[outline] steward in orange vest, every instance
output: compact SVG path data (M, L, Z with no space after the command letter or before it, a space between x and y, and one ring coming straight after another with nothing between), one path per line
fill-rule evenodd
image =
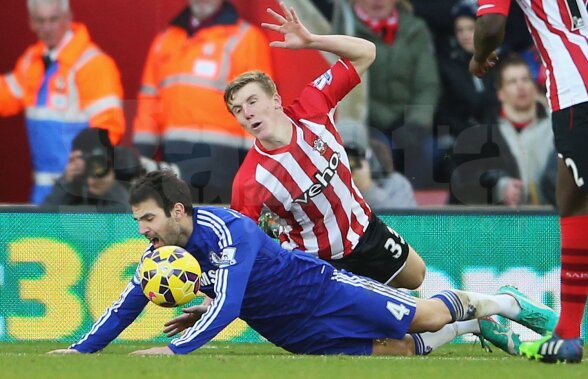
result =
M86 27L79 23L72 23L69 8L61 9L61 1L36 4L29 10L32 27L39 37L39 41L28 48L18 60L13 71L0 77L0 116L15 115L24 109L34 173L34 186L31 198L32 203L40 205L57 179L61 176L67 162L74 137L83 129L89 127L99 127L108 130L111 141L116 144L120 141L125 129L122 107L122 88L119 72L113 60L96 46L91 40ZM58 23L48 31L46 25L51 22ZM59 21L48 21L53 17Z
M160 148L163 161L178 164L182 178L190 184L196 202L217 203L230 203L232 181L237 170L248 149L252 144L252 140L226 109L223 97L225 86L236 76L246 71L257 69L272 74L269 43L262 31L240 18L235 9L230 3L218 0L217 10L207 15L199 13L201 5L197 3L187 7L172 21L170 26L156 37L151 46L144 70L139 97L138 113L134 123L134 143L144 157L152 158Z

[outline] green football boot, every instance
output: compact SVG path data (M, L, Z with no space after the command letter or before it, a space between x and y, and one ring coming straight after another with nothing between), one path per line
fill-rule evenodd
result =
M519 350L521 343L520 336L507 326L501 324L489 317L478 319L480 330L480 340L482 345L487 351L492 352L492 350L486 345L485 341L489 341L495 346L511 355L519 355Z
M539 340L531 342L525 342L520 345L520 354L525 357L547 363L556 363L560 362L565 363L579 363L582 361L583 353L583 342L581 338L564 339L554 334L555 335L548 335Z
M556 325L558 320L558 317L554 310L546 306L531 299L516 288L512 286L502 286L498 291L497 294L507 294L515 298L521 309L520 313L512 320L542 335L546 335L552 332Z

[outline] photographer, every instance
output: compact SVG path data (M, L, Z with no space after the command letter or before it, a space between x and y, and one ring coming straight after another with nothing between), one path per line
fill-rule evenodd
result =
M130 210L128 203L129 194L125 186L116 179L114 162L115 156L130 156L126 154L115 154L115 150L108 138L108 133L105 129L89 128L80 132L73 141L72 148L64 173L53 187L51 192L42 205L43 208L54 209L61 209L65 206L92 206L99 212L121 212ZM126 163L125 173L133 163ZM135 168L139 166L137 159Z
M366 126L358 122L345 119L337 122L337 127L342 137L349 160L353 179L368 204L374 209L411 208L417 206L412 186L408 180L401 174L394 171L390 152L386 145L379 144L378 140L369 138Z

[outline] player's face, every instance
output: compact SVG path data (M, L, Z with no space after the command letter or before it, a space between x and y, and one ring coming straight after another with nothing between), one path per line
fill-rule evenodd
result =
M535 103L537 95L536 88L531 76L529 69L524 65L511 65L513 66L506 67L502 73L502 85L498 92L498 97L503 104L508 105L519 111L525 111L530 109Z
M172 216L167 216L162 208L161 208L154 199L149 199L145 201L131 206L134 219L138 222L140 234L144 235L152 243L155 248L166 245L175 245L182 246L185 242L182 237L181 227L178 221Z
M53 2L37 4L29 11L30 19L30 26L40 40L43 41L48 48L53 48L57 46L69 28L71 20L71 13L68 11L63 11L58 1Z
M233 94L231 102L231 111L241 125L254 137L262 141L271 139L274 134L276 112L281 111L281 102L279 96L275 93L272 97L264 91L258 83L252 82L244 86Z
M470 53L474 53L474 40L475 20L470 17L461 16L457 18L455 22L455 35L458 43L466 52Z
M356 4L371 18L376 19L382 19L387 18L391 15L393 10L396 6L397 0L356 0Z
M211 16L222 6L223 0L189 0L188 2L192 13L195 18L199 20L204 20Z

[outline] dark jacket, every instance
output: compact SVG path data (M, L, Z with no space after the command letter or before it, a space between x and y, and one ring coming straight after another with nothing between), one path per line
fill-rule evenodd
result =
M409 12L399 9L399 23L394 43L390 45L385 43L382 38L374 34L359 18L355 17L355 35L373 42L376 46L376 59L368 70L369 102L368 116L370 125L382 130L387 130L400 121L408 125L414 124L431 128L433 115L438 101L440 90L439 78L431 36L424 21Z
M458 46L453 49L449 55L439 57L439 68L442 86L442 95L437 114L437 125L449 127L450 134L455 137L466 128L474 125L495 123L499 107L499 103L494 85L494 71L490 71L482 80L470 74L468 67L471 55Z
M507 120L500 118L498 124L480 125L469 128L460 134L455 143L453 159L456 166L451 177L449 202L453 204L478 205L497 205L502 204L499 191L500 180L504 178L520 179L524 185L523 204L552 204L554 197L554 185L549 189L548 183L553 180L555 167L553 163L556 159L553 137L549 118L543 117L519 132Z
M47 197L41 207L47 210L58 210L65 206L88 206L94 209L98 212L125 212L130 211L129 198L129 193L123 185L116 181L109 191L103 197L98 197L89 193L84 183L80 180L67 183L62 176L53 187L51 192Z

